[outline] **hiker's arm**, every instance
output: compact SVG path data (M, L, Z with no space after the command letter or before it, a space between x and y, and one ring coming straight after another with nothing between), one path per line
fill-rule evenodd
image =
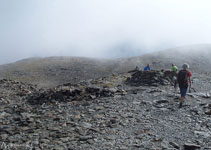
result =
M191 89L192 82L191 84L191 76L192 76L191 72L188 71L188 81Z

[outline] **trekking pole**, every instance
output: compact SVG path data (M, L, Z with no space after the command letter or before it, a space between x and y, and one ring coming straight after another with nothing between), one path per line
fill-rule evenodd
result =
M189 91L187 92L191 93L191 86L189 86Z
M190 81L189 92L190 94L192 91L192 89L195 93L196 91L192 86L191 82Z
M195 88L191 87L191 91L192 89L195 93L196 92Z
M177 90L177 86L174 86L174 95L176 98Z

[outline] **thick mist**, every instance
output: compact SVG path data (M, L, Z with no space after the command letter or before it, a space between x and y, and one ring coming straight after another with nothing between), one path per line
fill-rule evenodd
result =
M0 0L0 53L0 64L7 63L29 57L58 56L76 56L93 57L114 58L140 55L146 53L186 45L211 43L211 24L210 17L211 11L210 7L211 3L209 0L193 0L189 1L179 0L175 1L165 0L93 0L32 0Z

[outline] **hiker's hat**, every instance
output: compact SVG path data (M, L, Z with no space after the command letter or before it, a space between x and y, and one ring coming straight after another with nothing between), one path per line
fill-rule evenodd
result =
M185 62L182 66L183 69L188 69L189 67L190 66L186 63Z

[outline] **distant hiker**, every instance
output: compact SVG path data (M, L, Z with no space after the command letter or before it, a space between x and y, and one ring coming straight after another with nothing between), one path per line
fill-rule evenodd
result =
M179 71L177 78L177 80L179 84L180 91L181 97L180 106L178 107L182 107L183 102L184 104L184 99L186 95L188 87L189 86L191 86L191 82L190 78L191 76L191 72L187 70L189 67L190 66L186 63L184 63L182 67L183 69Z
M176 94L177 84L177 75L178 67L174 64L172 64L173 78L174 85L175 91Z
M172 64L172 71L178 72L176 71L178 71L178 67L174 64Z
M147 65L144 69L144 71L152 70L151 69L149 64L148 63Z
M137 71L139 71L139 67L137 65L135 69Z

